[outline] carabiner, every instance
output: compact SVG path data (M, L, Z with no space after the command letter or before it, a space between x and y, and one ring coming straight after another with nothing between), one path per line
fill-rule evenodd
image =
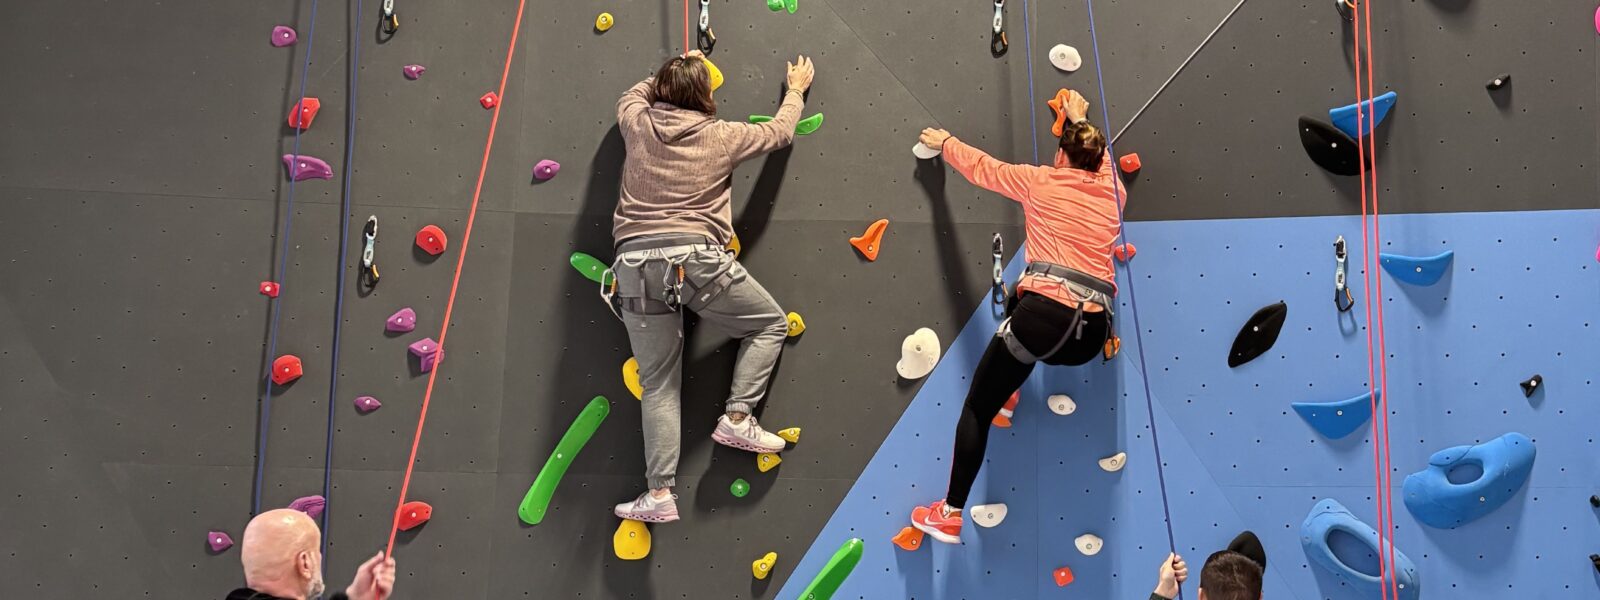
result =
M710 55L714 50L716 42L716 38L710 25L709 0L700 0L700 9L698 21L697 47L704 55Z
M1334 300L1336 307L1341 312L1348 312L1354 307L1353 295L1347 286L1347 258L1346 243L1341 234L1334 243L1336 262L1335 289Z
M394 9L394 0L383 0L381 11L381 15L380 24L382 33L391 36L395 34L399 27L399 22L398 17Z
M361 261L362 269L360 276L360 280L369 290L377 285L380 276L374 260L375 244L377 229L377 216L371 215L363 228L364 244Z
M992 25L991 52L993 56L998 57L1005 54L1008 49L1008 42L1004 26L1004 11L1003 11L1005 0L995 0Z
M1003 269L1004 242L1001 233L993 233L992 244L992 301L999 306L1006 303L1006 293Z

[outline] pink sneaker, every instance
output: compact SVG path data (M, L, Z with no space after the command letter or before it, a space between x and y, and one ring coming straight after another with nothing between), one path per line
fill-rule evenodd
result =
M960 510L953 510L948 517L944 515L945 501L939 500L927 506L917 506L912 513L912 526L939 541L950 544L959 544L963 518Z
M745 451L761 453L776 453L785 449L785 441L775 434L763 430L753 416L747 416L739 424L733 424L726 414L720 418L712 436L713 440L720 444Z
M665 523L679 520L679 513L675 503L676 495L670 495L661 499L656 498L648 489L633 502L619 504L614 507L614 514L620 518L644 522L657 523Z

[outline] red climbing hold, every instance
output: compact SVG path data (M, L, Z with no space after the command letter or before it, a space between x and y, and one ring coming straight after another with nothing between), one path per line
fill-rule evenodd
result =
M320 109L320 99L313 97L301 98L291 110L288 116L287 121L290 127L303 131L310 127Z
M486 109L493 109L499 102L499 98L495 92L488 92L480 98L480 104Z
M268 281L262 281L259 286L259 292L262 294L272 298L276 298L280 295L281 287L279 283Z
M287 354L274 359L271 376L271 380L277 385L284 385L301 377L303 373L303 366L301 360L296 356Z
M920 548L925 536L924 532L913 527L907 526L902 529L899 533L892 538L892 542L897 546L903 550L910 551L914 551Z
M447 239L444 233L439 227L430 224L423 227L416 235L415 241L417 246L426 252L431 255L438 255L443 253L447 247Z
M412 501L404 504L399 508L397 523L398 529L402 531L408 531L425 523L430 520L432 508L429 504L419 501Z
M1057 569L1053 572L1053 578L1058 587L1064 587L1074 581L1075 577L1070 568L1064 566Z
M889 223L888 219L880 219L870 225L862 236L849 238L850 244L854 247L869 261L875 261L878 256L884 234Z
M1142 164L1138 153L1130 153L1121 157L1118 162L1121 169L1125 173L1132 174L1140 170Z
M1126 262L1135 256L1137 252L1136 247L1130 243L1117 244L1113 249L1114 258L1121 262Z
M1020 396L1020 390L1013 393L1008 400L994 418L991 423L996 427L1007 428L1012 427L1012 421L1011 419L1014 415L1014 411L1019 402Z

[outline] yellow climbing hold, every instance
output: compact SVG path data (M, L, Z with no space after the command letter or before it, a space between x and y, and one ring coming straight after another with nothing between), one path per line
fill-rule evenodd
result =
M651 534L643 522L624 519L614 534L614 551L617 557L624 560L637 560L645 558L650 553L651 543Z
M737 258L742 250L742 245L737 235L734 235L730 242L727 244L726 248Z
M595 29L600 32L608 31L614 25L614 18L609 12L602 12L597 16L595 23Z
M707 58L702 57L709 73L710 84L713 91L721 87L724 81L724 77L721 71L717 68L715 64Z
M770 574L773 567L778 556L776 552L769 552L765 555L752 563L752 572L754 577L759 580L763 580Z
M759 471L764 473L769 471L781 463L781 458L778 454L772 453L762 453L758 455L757 464Z
M776 432L776 435L788 442L796 445L799 441L801 433L801 428L797 427L791 427Z
M635 357L631 357L622 365L622 375L623 381L628 390L635 396L636 400L642 400L642 394L643 390L640 382L638 361Z
M802 317L798 313L790 312L786 315L787 325L786 337L796 337L800 335L805 331L806 327Z

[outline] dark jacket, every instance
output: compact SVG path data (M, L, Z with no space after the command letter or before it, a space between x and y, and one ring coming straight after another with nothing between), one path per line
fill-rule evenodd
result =
M240 588L231 592L226 596L225 600L283 600L283 599L256 591L249 588ZM347 595L343 592L336 592L329 596L325 596L323 600L348 600Z

